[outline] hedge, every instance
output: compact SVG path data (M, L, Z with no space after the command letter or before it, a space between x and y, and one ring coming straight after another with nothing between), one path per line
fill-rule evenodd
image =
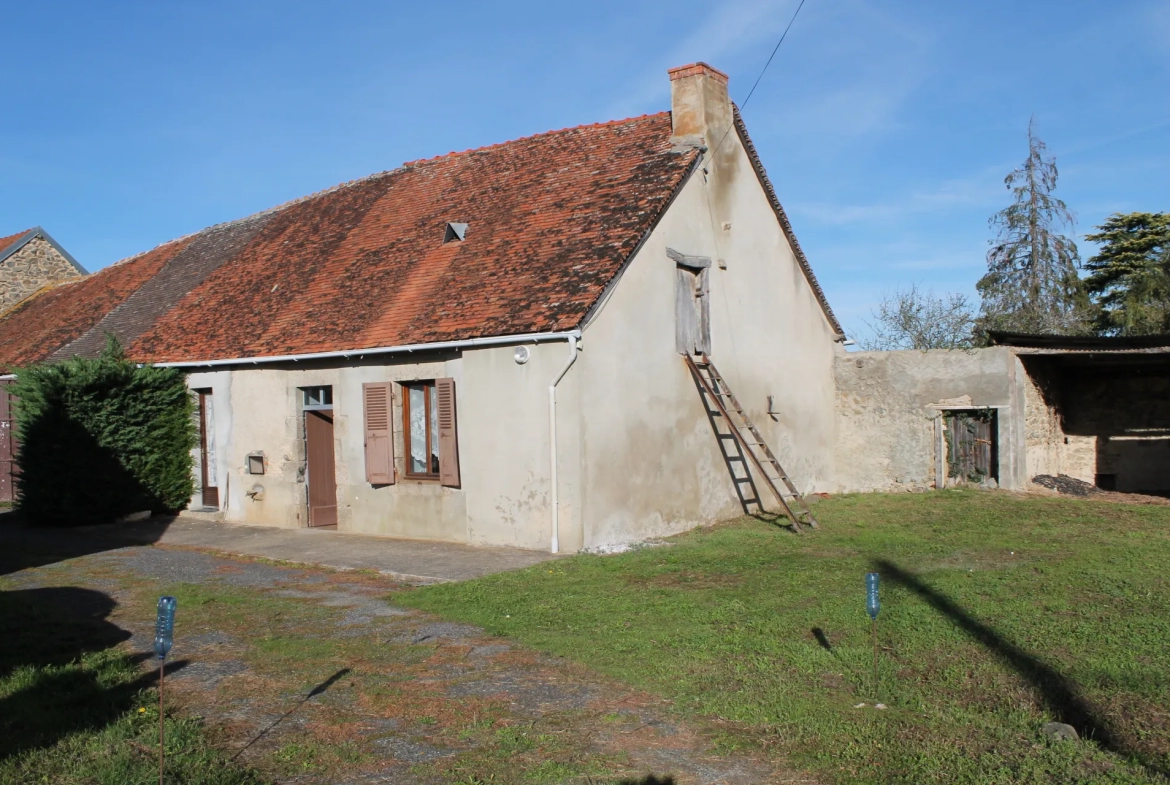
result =
M198 441L192 402L182 371L170 368L140 367L128 361L112 336L98 359L75 358L56 364L39 365L18 370L11 392L15 398L15 423L19 452L15 459L19 470L16 508L31 522L50 525L102 523L138 511L166 512L178 510L188 502L194 490L191 450Z

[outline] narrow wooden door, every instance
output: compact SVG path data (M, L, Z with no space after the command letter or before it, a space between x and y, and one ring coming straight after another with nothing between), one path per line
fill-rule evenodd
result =
M336 492L333 419L331 411L306 411L305 416L305 425L309 522L310 527L336 526L337 522L337 507Z
M203 390L198 392L199 411L201 495L204 508L219 509L217 473L217 462L215 436L213 399L212 390Z
M0 501L10 502L14 500L15 493L14 470L14 459L15 447L11 401L8 389L10 380L0 380Z
M695 354L702 355L710 353L710 326L708 288L708 271L704 268L694 268L680 264L676 267L676 348L680 354Z

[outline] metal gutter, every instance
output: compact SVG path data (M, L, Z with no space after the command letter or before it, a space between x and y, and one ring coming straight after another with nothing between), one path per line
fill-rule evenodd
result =
M449 341L326 352L258 357L251 357L197 361L184 361L152 363L156 367L199 368L235 365L239 366L294 362L309 362L317 360L343 358L361 358L366 356L460 349L568 340L569 338L580 339L581 329L567 331L497 336Z

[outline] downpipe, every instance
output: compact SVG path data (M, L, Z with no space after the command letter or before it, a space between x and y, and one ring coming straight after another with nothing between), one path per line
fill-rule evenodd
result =
M564 365L549 385L550 467L551 487L551 553L559 553L559 502L558 479L558 461L556 419L556 387L574 363L578 355L580 332L567 335L569 353Z

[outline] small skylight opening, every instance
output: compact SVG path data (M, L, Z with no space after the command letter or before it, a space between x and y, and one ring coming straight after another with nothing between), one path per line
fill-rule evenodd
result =
M444 241L446 243L456 240L463 241L465 237L468 227L468 223L461 223L447 222L446 227Z

